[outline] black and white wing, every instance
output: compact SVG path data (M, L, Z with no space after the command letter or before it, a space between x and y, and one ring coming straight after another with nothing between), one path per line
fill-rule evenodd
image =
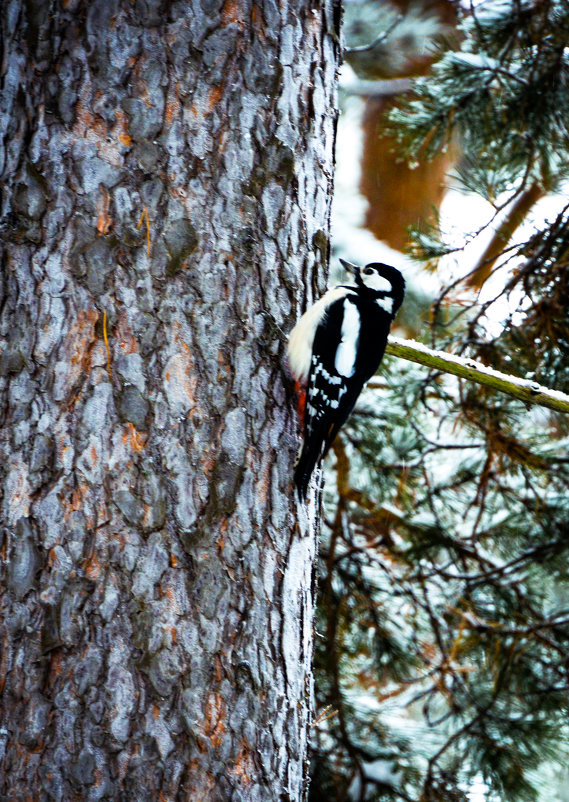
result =
M287 350L288 366L293 376L303 390L306 389L311 368L311 363L316 332L326 322L330 308L337 301L345 298L349 293L353 294L353 288L346 286L338 286L329 290L305 312L290 333Z
M295 481L301 498L305 497L310 477L316 464L327 452L337 433L349 415L361 391L365 380L358 375L358 349L361 327L360 312L355 302L356 294L346 293L329 305L315 332L307 388L304 427L304 444L295 472Z

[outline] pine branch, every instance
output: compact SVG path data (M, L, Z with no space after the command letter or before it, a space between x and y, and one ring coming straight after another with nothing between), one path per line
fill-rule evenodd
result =
M420 343L390 336L386 349L386 353L479 383L505 393L530 404L535 404L559 411L569 413L569 396L561 392L547 388L533 381L518 378L487 367L472 359L459 357L448 353L432 350Z

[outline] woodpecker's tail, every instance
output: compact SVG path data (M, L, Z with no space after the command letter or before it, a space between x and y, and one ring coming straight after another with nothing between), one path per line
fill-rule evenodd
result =
M322 442L311 440L304 443L296 465L294 475L294 480L300 501L306 501L308 487L312 474L321 456L322 446Z
M305 443L303 447L296 466L294 474L294 480L300 501L305 501L306 499L309 482L317 460L317 456L308 454Z

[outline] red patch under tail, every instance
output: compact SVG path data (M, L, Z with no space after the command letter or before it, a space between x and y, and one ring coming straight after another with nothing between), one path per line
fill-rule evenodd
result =
M302 386L299 381L295 381L295 388L298 396L298 400L297 407L299 417L302 424L304 425L305 410L306 404L306 392Z

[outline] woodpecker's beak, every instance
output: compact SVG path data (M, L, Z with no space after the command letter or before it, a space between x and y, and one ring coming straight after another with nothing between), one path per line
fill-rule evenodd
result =
M339 260L343 267L347 270L355 275L358 275L361 269L360 267L349 262L341 258Z

